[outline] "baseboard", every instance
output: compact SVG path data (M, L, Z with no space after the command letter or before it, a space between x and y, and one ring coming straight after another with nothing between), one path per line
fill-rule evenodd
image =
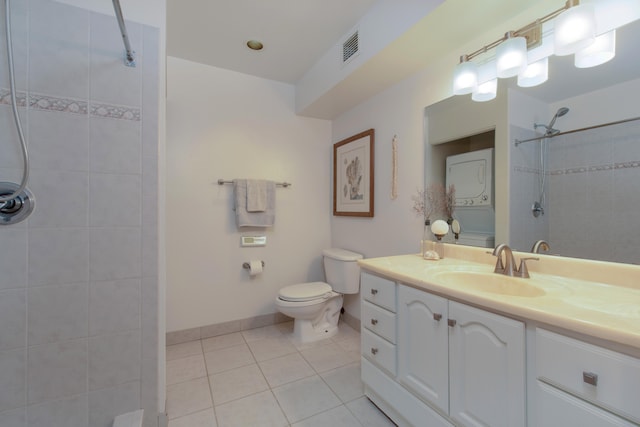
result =
M361 323L360 319L357 318L345 311L342 315L342 319L344 323L345 323L354 329L358 331L360 331Z
M256 316L238 320L209 325L177 331L166 332L166 345L172 345L232 333L277 324L293 320L279 312L269 314Z

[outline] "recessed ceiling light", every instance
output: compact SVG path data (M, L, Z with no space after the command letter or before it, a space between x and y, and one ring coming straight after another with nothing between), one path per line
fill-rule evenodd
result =
M263 43L257 40L248 40L246 44L250 49L258 51L263 49Z

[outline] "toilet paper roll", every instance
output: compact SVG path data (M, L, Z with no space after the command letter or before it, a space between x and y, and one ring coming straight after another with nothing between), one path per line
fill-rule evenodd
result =
M263 269L262 262L261 260L251 260L249 263L249 273L252 277L262 273Z

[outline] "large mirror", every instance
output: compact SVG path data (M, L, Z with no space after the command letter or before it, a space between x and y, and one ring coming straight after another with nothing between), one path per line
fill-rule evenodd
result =
M472 102L469 95L450 98L425 108L427 184L445 180L445 159L447 155L478 149L477 135L484 135L480 148L494 146L495 224L495 243L506 242L515 249L529 252L536 240L546 240L550 246L549 253L574 257L626 263L640 264L640 227L636 222L640 217L640 119L599 127L604 124L640 117L640 62L637 56L637 42L640 38L640 21L617 30L616 58L595 68L579 69L574 67L573 56L550 57L548 82L533 88L518 88L514 78L500 80L498 98L484 103ZM523 140L542 136L548 126L565 134L542 140L518 143ZM486 132L492 132L493 141L486 142ZM460 207L458 214L468 214ZM465 223L461 220L464 234Z

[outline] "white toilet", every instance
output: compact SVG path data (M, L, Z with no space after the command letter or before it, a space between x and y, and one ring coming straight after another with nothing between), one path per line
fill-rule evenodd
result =
M343 302L343 294L355 294L359 293L360 277L360 271L357 260L364 257L360 254L342 249L333 248L323 250L323 261L326 279L328 283L320 282L311 282L292 285L281 288L275 304L280 312L294 319L293 337L300 342L310 342L334 336L338 330L337 325Z

